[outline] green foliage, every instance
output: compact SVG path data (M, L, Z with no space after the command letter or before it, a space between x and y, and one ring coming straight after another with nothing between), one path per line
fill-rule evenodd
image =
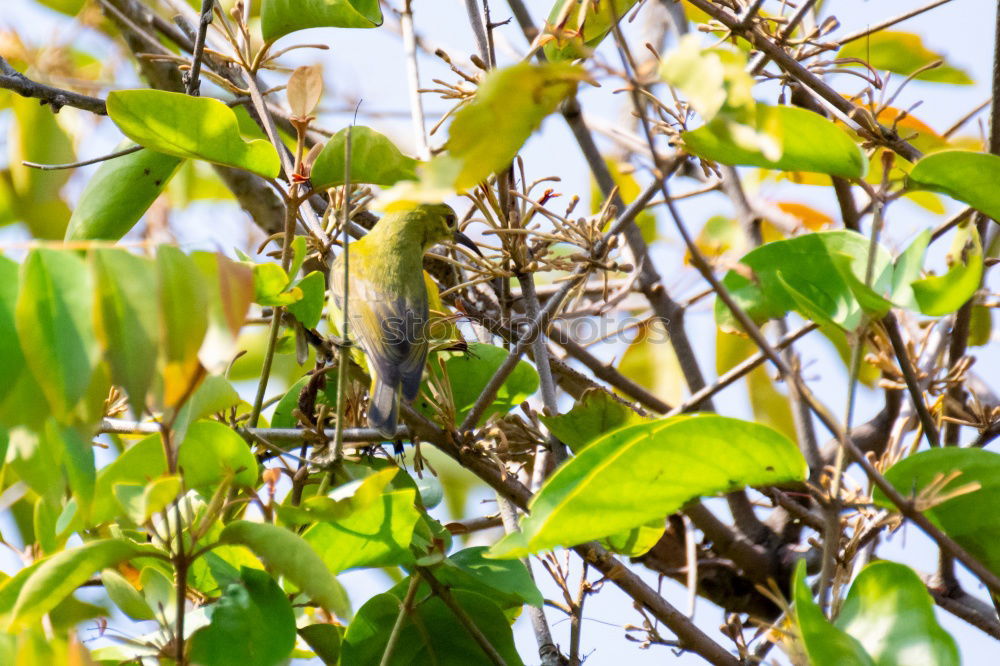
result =
M259 139L246 142L241 138L236 115L227 105L216 99L149 89L134 90L116 90L109 94L107 102L108 114L123 133L138 144L152 150L182 158L200 159L215 163L244 169L267 178L275 178L280 170L279 155L269 142Z
M462 353L448 352L440 354L441 364L431 363L429 367L429 383L447 387L447 394L451 397L454 408L454 423L461 424L492 376L508 356L508 352L502 348L480 343L470 343L467 351ZM480 422L484 422L489 416L508 412L538 390L539 382L537 371L527 362L519 361L481 417ZM418 397L418 410L432 417L435 413L432 403Z
M226 586L220 599L212 606L211 623L192 634L190 647L191 659L196 663L208 666L223 666L243 663L247 666L271 666L284 660L290 654L295 642L295 618L291 605L276 582L265 572L245 567L240 570L239 579Z
M307 541L293 532L279 526L245 521L237 521L225 526L219 538L220 543L245 545L261 558L271 569L280 574L329 611L343 617L350 616L350 607L345 592Z
M603 392L590 389L582 395L567 413L554 416L539 416L551 433L577 453L601 435L642 420L632 409Z
M415 180L417 161L402 154L388 138L370 128L362 126L350 127L351 149L350 178L352 183L368 183L385 186L390 186L402 180ZM348 128L336 133L324 146L312 167L311 178L313 187L319 190L344 184L345 172L346 145Z
M918 575L907 566L892 562L877 562L867 565L854 580L835 622L830 623L812 598L812 594L805 580L805 562L799 561L794 580L794 611L803 647L811 663L820 666L843 664L898 666L917 663L938 666L957 666L960 662L956 641L936 622L933 609L934 603Z
M118 240L130 231L154 201L164 190L184 160L177 157L145 149L130 154L103 162L94 175L88 182L70 218L65 236L66 240ZM126 141L119 148L135 145Z
M929 155L919 161L910 172L908 178L908 185L913 188L924 189L943 193L971 205L990 217L1000 217L1000 194L994 186L1000 176L1000 157L989 154L958 150L948 150Z
M571 546L640 526L675 511L692 499L755 485L777 484L805 479L805 463L796 446L780 434L764 426L715 415L701 414L663 419L617 429L594 442L557 470L532 499L527 517L522 521L521 532L511 533L493 547L492 554L501 557L516 557L560 546ZM671 473L684 468L683 477ZM638 468L632 460L644 461Z
M424 595L416 601L412 611L404 617L396 649L389 664L396 665L434 662L445 666L462 666L474 663L487 663L482 649L459 622L452 611L436 596ZM364 666L373 666L380 663L390 631L400 611L400 597L391 592L373 596L361 607L349 626L344 637L342 662ZM457 603L509 666L524 664L515 649L511 630L500 608L489 598L473 592L458 590L452 593Z
M712 121L700 128L682 134L686 148L693 154L704 159L731 165L746 165L786 171L801 171L827 174L850 178L862 178L867 171L867 161L858 146L844 130L817 113L793 107L756 104L751 126L756 129L757 138L748 138L746 132L722 119ZM759 135L764 135L768 140L762 140Z
M838 52L836 57L843 60L852 58L866 62L877 70L883 70L907 76L937 61L944 61L943 56L927 48L919 35L900 31L882 30L844 45ZM975 83L964 70L945 63L923 71L916 75L917 80L967 85ZM843 62L849 66L861 66L856 62Z
M382 15L378 0L263 0L261 8L261 27L264 40L271 42L294 31L317 27L365 28L374 28L382 24Z
M948 447L919 452L900 461L886 471L886 478L905 496L924 499L929 505L924 512L931 521L995 572L1000 572L1000 549L998 545L1000 523L994 513L981 510L1000 496L1000 454L979 449ZM891 509L892 505L881 491L876 490L872 498L880 506Z
M546 22L552 27L554 36L546 42L543 50L547 59L551 61L570 60L588 57L611 31L614 24L626 16L631 8L636 4L636 0L611 0L604 2L579 4L573 0L556 0Z

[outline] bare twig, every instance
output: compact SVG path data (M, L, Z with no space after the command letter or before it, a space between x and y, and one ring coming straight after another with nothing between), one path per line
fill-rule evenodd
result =
M50 105L54 112L58 112L63 106L69 106L87 111L99 115L107 115L106 103L102 99L54 87L33 81L14 69L4 58L0 56L0 88L9 90L23 97L40 99L41 103Z

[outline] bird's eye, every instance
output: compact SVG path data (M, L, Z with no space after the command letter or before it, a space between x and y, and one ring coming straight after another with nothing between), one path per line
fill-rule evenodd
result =
M449 214L445 216L445 224L449 230L455 230L457 223L457 219L455 215Z

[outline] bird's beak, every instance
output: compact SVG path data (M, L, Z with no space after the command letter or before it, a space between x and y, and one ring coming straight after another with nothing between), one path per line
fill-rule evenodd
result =
M460 244L468 248L482 258L483 254L472 239L460 231L456 230L453 235L453 239L455 243Z

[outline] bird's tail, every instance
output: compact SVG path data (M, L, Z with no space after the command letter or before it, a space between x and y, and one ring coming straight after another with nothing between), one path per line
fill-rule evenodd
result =
M371 388L368 410L368 422L371 427L387 438L395 438L398 414L398 387L389 384L376 377Z

